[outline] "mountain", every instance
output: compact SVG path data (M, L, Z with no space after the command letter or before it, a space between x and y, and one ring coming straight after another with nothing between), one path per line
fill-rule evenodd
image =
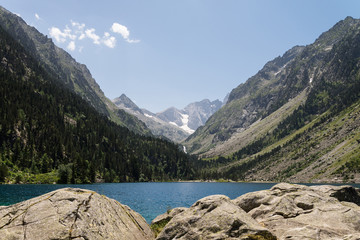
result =
M209 99L204 99L203 101L191 103L184 108L183 110L179 110L173 107L166 110L162 112L156 114L158 118L170 123L183 129L190 134L191 134L199 127L205 124L208 118L214 113L222 106L222 102L218 100L213 101L207 100Z
M142 110L129 98L124 94L121 95L121 96L117 98L112 101L117 107L125 110L125 109L130 111L133 113L144 114Z
M229 148L235 148L231 151L236 151L239 145L237 140L231 141L231 145L228 140L237 133L241 133L247 128L258 120L265 117L275 110L277 106L281 106L281 102L285 102L290 99L295 97L299 92L295 89L290 88L284 91L283 86L287 75L289 75L289 68L294 60L304 49L304 47L297 46L288 51L282 56L276 58L268 63L254 76L247 81L231 91L226 104L209 119L205 126L201 127L185 141L185 145L190 152L197 154L203 154L209 156L214 156L224 154L230 154ZM215 151L213 147L222 146L225 141L228 148ZM247 139L251 140L251 136L246 136L241 140L245 146ZM300 104L300 99L294 104Z
M163 136L175 142L180 142L185 139L199 127L199 126L204 125L207 119L222 106L222 102L218 100L212 102L207 99L187 105L182 111L172 107L162 112L155 114L145 109L141 109L130 99L123 93L121 96L112 100L115 105L120 109L122 109L135 116L146 124L155 136Z
M144 123L123 111L118 111L114 104L110 100L106 98L104 94L86 66L77 62L65 51L55 45L51 39L37 31L37 29L26 24L23 19L1 7L0 8L0 26L12 36L22 46L26 49L28 53L40 63L47 72L64 84L70 89L79 95L88 102L100 113L108 117L120 125L125 126L136 133L145 135L151 132L147 129Z
M198 162L202 170L202 178L231 178L235 180L256 180L301 182L314 181L360 181L359 157L360 147L359 109L360 101L360 20L347 17L319 37L314 43L307 46L296 46L268 63L255 75L231 91L228 102L208 120L206 124L200 128L184 142L187 151L212 159Z
M0 25L0 163L0 182L15 183L51 183L55 182L64 183L91 183L99 180L108 182L147 181L162 181L192 178L194 174L191 163L191 157L183 152L181 146L154 137L139 135L113 122L106 115L102 114L86 100L61 81L48 66L28 52L32 48L26 48Z
M154 114L144 109L140 109L133 101L124 94L121 95L121 96L112 100L115 105L117 106L120 111L125 111L145 123L147 127L151 130L152 134L156 136L162 136L175 142L180 142L186 138L189 134L183 130L164 121L159 118Z

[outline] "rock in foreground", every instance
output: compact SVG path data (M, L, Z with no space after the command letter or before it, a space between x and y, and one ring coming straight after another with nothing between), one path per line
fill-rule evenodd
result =
M108 239L145 240L154 238L153 234L143 217L126 206L114 200L98 194L92 191L77 189L67 188L54 191L44 195L13 205L6 207L0 207L0 239L19 239L23 240L28 239L34 240L51 239L74 239L78 240L85 239L89 240L96 239Z
M309 239L340 240L360 240L360 190L350 186L307 186L282 183L276 185L269 190L247 193L232 201L228 197L220 195L209 196L198 201L188 209L183 209L172 214L165 214L154 220L153 225L165 220L169 221L158 235L157 240L181 239L185 240L196 239L262 239L278 239L282 240L289 239L296 240Z
M232 200L223 195L217 195L209 196L199 200L189 208L178 208L168 212L154 219L152 227L158 235L157 240L180 239L184 240L203 239L246 239L250 240L301 239L360 240L360 190L349 186L308 186L280 183L268 190L249 193ZM137 213L116 201L88 190L65 188L8 207L0 207L0 239L41 240L45 239L62 240L68 239L83 240L103 239L146 240L154 239L154 235L144 219Z
M360 239L360 190L349 186L307 186L281 183L274 186L269 190L254 192L243 195L232 201L237 205L246 211L249 215L276 235L280 239L344 239L351 240Z
M270 231L260 225L257 221L252 218L243 210L237 206L227 197L223 195L214 195L199 200L192 206L188 209L174 216L157 237L158 240L177 239L250 239L275 240L276 238Z

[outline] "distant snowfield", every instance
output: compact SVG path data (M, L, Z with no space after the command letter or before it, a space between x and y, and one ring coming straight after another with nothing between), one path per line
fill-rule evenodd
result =
M182 118L182 121L183 125L179 127L181 128L185 131L191 134L195 132L196 131L188 127L189 117L189 115L185 114L181 114Z
M189 119L189 115L185 114L181 114L182 118L181 121L182 119L182 126L180 126L174 122L169 122L169 123L178 127L182 129L186 132L190 134L194 133L196 131L192 129L188 126Z
M144 113L145 116L149 118L154 118L154 117L148 114Z

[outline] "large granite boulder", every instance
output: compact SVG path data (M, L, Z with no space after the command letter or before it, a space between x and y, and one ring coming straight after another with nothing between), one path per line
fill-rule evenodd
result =
M153 219L151 223L151 227L156 237L171 219L175 216L181 213L187 209L188 208L183 207L179 207L167 211L167 212L158 216L154 219Z
M77 189L67 188L54 191L44 195L13 205L5 207L0 207L0 239L38 240L47 239L74 239L79 240L84 239L88 240L95 239L121 239L128 240L133 239L141 240L154 239L154 235L143 217L128 207L114 200L98 194L92 191Z
M190 240L197 239L254 239L276 239L273 234L259 224L244 211L236 205L227 197L223 195L213 195L199 200L189 208L185 210L181 209L177 214L173 215L171 219L157 237L158 240L177 239L186 239Z
M280 239L360 239L360 208L358 204L360 203L360 194L359 190L350 186L307 186L281 183L276 185L269 190L254 192L243 195L233 201L233 203L245 210L249 215L276 235Z

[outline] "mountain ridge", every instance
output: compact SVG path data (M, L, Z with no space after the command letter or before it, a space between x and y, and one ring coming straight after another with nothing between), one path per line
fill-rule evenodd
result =
M282 56L274 59L265 64L263 68L255 75L231 91L227 104L209 119L208 124L201 128L187 139L184 143L189 151L196 154L201 154L205 153L216 145L226 141L235 133L247 128L256 121L265 117L277 110L288 101L298 95L308 86L313 83L314 79L319 72L319 68L314 66L321 64L324 58L331 50L333 44L344 36L344 34L358 21L348 16L346 19L341 21L328 31L320 35L313 44L306 46L296 46L289 50Z
M133 117L133 116L117 110L115 106L104 94L100 87L92 76L86 65L79 63L68 53L64 50L56 46L51 39L41 33L35 28L30 26L20 17L0 6L0 25L15 39L36 59L41 62L44 68L53 76L92 105L97 111L113 120L120 125L127 127L136 133L146 135L150 133L145 124Z
M313 43L306 46L293 48L280 57L270 61L255 75L233 90L226 105L211 117L204 126L200 128L184 142L188 152L195 153L204 159L198 163L203 172L203 178L230 178L234 180L258 181L310 181L340 182L352 179L356 182L360 181L360 171L357 166L360 147L357 119L360 100L360 20L347 17L319 36Z
M191 157L183 152L180 146L166 140L137 134L125 127L117 124L98 111L85 99L68 87L61 81L38 59L28 52L26 48L20 43L0 25L0 172L0 183L81 183L108 182L164 181L191 178L193 170L190 161Z
M167 108L167 109L158 113L153 113L145 109L140 108L129 98L124 93L121 96L112 100L115 105L119 108L122 109L135 116L145 123L149 129L151 129L153 134L157 136L163 136L175 142L180 142L191 134L200 126L204 124L210 116L222 106L222 102L219 100L212 101L205 99L201 101L188 104L184 109L180 110L174 107Z

